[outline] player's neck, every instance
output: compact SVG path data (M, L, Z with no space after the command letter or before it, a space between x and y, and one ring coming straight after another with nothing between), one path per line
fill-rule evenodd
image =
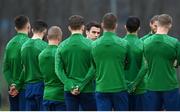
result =
M71 34L83 34L83 31L81 30L73 30L72 29Z
M116 31L116 29L109 30L105 29L104 28L104 32L111 32L115 33Z
M17 34L18 33L28 34L28 31L26 30L17 30Z
M48 45L58 45L59 43L59 41L55 40L48 40Z
M164 27L158 27L157 30L156 34L168 34L169 30L168 28Z
M131 32L133 33L127 32L128 33L126 34L137 35L137 32Z
M42 33L34 33L32 39L41 39L42 41L44 34Z

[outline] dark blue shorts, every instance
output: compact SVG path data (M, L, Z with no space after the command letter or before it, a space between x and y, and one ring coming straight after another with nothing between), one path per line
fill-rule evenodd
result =
M43 103L42 105L43 100L44 84L43 82L39 82L35 83L31 83L26 85L25 97L26 99L26 110L29 111L39 111L43 110Z
M147 93L142 93L144 94L129 94L128 98L129 102L129 111L145 111L148 105L148 102Z
M47 100L43 100L44 111L66 111L66 109L65 102L57 101Z
M65 92L64 96L65 95L66 110L69 111L79 111L79 109L83 111L96 111L96 104L95 95L92 93L81 93L78 95L73 95L69 92Z
M112 111L112 109L115 111L128 111L128 93L124 91L122 92L110 93L106 93L96 92L96 96L97 110L100 111Z
M149 103L147 110L152 111L166 110L167 111L179 111L180 109L180 96L179 89L172 89L174 90L166 91L148 91L148 105Z

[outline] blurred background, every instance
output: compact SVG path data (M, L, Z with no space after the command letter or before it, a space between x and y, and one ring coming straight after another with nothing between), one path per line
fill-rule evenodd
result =
M85 17L85 21L88 22L94 20L100 22L103 15L108 12L112 12L118 16L118 22L119 26L118 27L117 34L121 37L125 35L125 31L124 26L126 20L128 16L138 16L141 21L141 29L138 35L141 37L149 32L150 28L149 27L149 21L151 17L158 14L167 13L173 17L173 27L169 35L174 36L179 39L180 33L180 11L179 13L180 7L180 0L0 0L0 83L1 101L2 105L1 106L1 110L8 110L8 97L7 86L2 73L2 59L5 46L7 43L15 33L13 21L14 17L21 14L29 16L31 23L37 19L41 19L47 22L49 26L53 25L57 25L61 27L63 32L63 37L65 38L70 35L67 26L67 21L69 17L74 14L81 15Z

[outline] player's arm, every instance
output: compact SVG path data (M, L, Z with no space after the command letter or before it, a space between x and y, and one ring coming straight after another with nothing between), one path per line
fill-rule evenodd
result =
M11 85L13 82L12 75L12 73L10 69L11 64L10 66L10 61L8 57L7 51L6 50L4 55L3 62L3 73L6 81L8 85L8 86L12 86Z
M130 51L130 47L128 42L127 46L127 50L125 59L125 63L124 65L125 67L124 66L125 70L128 70L131 62Z
M23 67L20 75L19 80L18 79L15 83L16 88L18 91L23 88L25 77L25 67Z
M81 92L84 88L89 82L90 81L95 78L96 68L95 63L92 57L91 58L91 66L88 71L86 75L86 76L81 84L80 86L79 84L79 88Z
M129 42L127 45L127 49L126 56L124 62L124 70L128 70L130 67L131 59L130 55L130 51ZM130 83L127 79L126 82L126 84L129 84Z
M176 49L177 53L177 62L176 66L178 67L180 64L180 42L178 40L177 45L177 51Z
M136 77L132 83L131 84L131 89L133 89L134 90L138 84L140 84L141 81L144 80L145 75L146 75L148 70L148 66L146 61L144 57L143 56L142 61L141 67Z
M72 89L73 91L74 85L71 79L69 79L65 73L63 63L61 54L60 49L61 48L58 48L55 56L55 71L57 76L68 90L71 91Z

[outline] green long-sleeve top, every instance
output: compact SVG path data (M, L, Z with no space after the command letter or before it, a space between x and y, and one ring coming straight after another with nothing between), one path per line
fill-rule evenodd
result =
M40 71L38 57L42 50L43 50L47 47L47 43L40 39L30 39L24 43L21 49L21 55L22 61L24 68L23 67L24 71L24 77L22 77L24 82L24 83L28 84L26 83L34 83L38 82L43 81L43 76L41 72Z
M67 39L61 43L58 47L55 58L55 70L57 75L64 85L64 91L71 91L73 87L77 86L75 85L80 85L86 76L87 73L91 65L91 44L90 40L85 38L82 34L74 33L76 34L73 34ZM94 90L93 84L92 81L90 81L81 92L93 92Z
M96 73L96 91L99 92L118 92L127 90L127 87L125 79L125 70L124 70L126 66L125 66L127 61L130 61L128 56L129 52L128 50L129 48L128 42L125 40L118 37L115 33L111 32L104 32L102 36L92 43L92 49L93 63Z
M125 77L127 81L129 84L133 82L137 76L140 71L142 65L143 57L143 43L139 38L137 35L133 34L128 34L123 38L129 42L129 47L130 45L129 49L130 53L129 52L130 57L130 61L131 60L129 64L129 68L127 69L126 69L125 73ZM145 91L145 83L143 78L141 81L136 87L135 93L137 94L140 93L144 93Z
M177 59L179 63L179 44L178 40L165 34L154 34L154 35L148 38L144 41L144 55L146 60L148 64L148 69L147 88L148 90L157 91L164 91L173 89L179 87L178 84L177 78L176 71L173 65L176 58Z
M23 67L21 61L21 48L24 43L29 39L27 34L21 33L17 33L8 43L6 47L4 52L3 69L3 73L7 82L7 83L9 87L12 83L16 83L19 79Z
M150 33L147 34L140 39L143 41L145 40L154 34L150 32Z
M60 101L64 101L64 86L57 76L55 72L55 55L57 48L57 46L55 45L48 45L48 47L47 47L40 53L39 58L39 65L41 72L43 74L45 85L44 94L43 98L47 100Z

